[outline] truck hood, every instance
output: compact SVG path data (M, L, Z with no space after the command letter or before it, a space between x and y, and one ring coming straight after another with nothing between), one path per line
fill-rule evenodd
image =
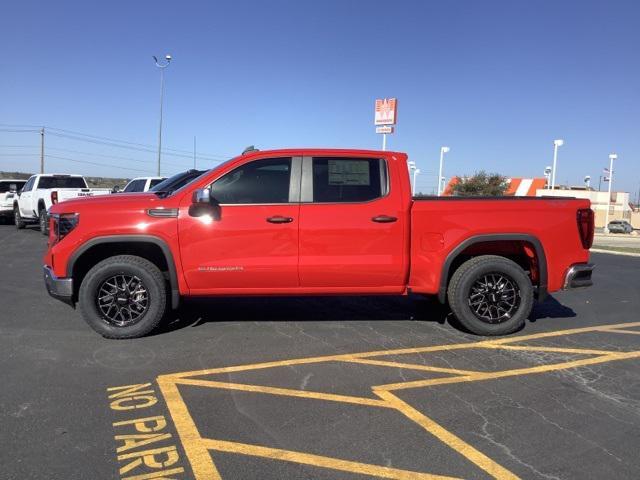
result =
M79 198L69 200L53 205L50 210L51 213L61 213L76 212L89 209L100 208L126 209L137 208L153 208L162 205L164 199L159 198L155 193L119 193L115 194Z

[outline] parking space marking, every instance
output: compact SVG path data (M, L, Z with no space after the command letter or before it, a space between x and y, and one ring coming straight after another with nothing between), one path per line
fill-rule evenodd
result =
M202 441L208 449L212 450L286 461L353 473L375 476L381 478L404 480L454 480L458 477L429 474L350 461L300 452L279 449L228 441L206 439Z
M390 408L384 401L362 397L358 397L326 393L304 390L289 389L257 385L243 384L205 380L181 379L177 383L181 385L189 385L231 390L237 390L241 391L263 393L275 395L296 397L339 402L387 408Z
M370 407L390 408L398 412L494 478L513 479L517 476L439 424L398 397L394 391L466 382L482 381L550 372L590 365L640 358L640 351L619 351L526 345L521 342L586 333L640 333L627 329L640 326L640 321L604 326L588 327L464 343L312 357L216 368L162 375L157 380L197 480L221 479L210 452L227 452L290 462L393 479L422 478L452 478L425 472L415 472L321 456L303 452L202 437L179 391L180 385L250 392L261 394L354 404ZM372 392L381 399L368 398L309 391L195 378L212 375L327 362L361 363L386 368L403 368L444 373L451 376L438 378L381 385L371 385ZM489 372L484 372L389 361L374 357L433 352L443 352L464 349L545 352L589 356L585 358L529 367Z
M426 365L387 361L363 358L345 358L340 361L360 364L364 364L389 367L394 368L400 368L418 370L442 373L447 373L461 375L469 375L481 372L474 371L428 366Z

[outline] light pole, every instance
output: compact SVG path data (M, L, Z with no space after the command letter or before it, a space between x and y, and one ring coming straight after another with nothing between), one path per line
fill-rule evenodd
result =
M421 174L420 173L420 169L416 168L414 168L413 173L413 179L412 192L412 196L415 196L417 179L417 175Z
M442 174L443 172L443 168L444 154L449 152L450 148L446 146L442 146L440 152L439 174L438 177L438 185L437 196L441 196L442 190L442 184L443 178Z
M550 189L551 185L550 178L552 170L552 167L550 166L546 166L544 170L544 175L546 179L546 184L545 188L547 189Z
M609 223L609 215L611 199L611 195L613 179L613 161L618 158L616 153L610 153L609 156L610 162L609 173L608 196L607 205L607 209L605 215L605 220L604 233L609 233L608 225Z
M413 173L417 168L415 161L408 161L407 164L410 177L410 182L412 182L411 186L412 194L415 190L415 188L413 182L415 182L415 176Z
M551 189L555 189L556 170L557 164L557 159L558 147L562 146L564 142L562 139L557 139L553 141L554 145L554 149L553 162L552 170L551 185Z
M172 58L168 53L164 58L165 62L160 64L157 57L153 56L154 61L156 66L160 69L160 104L159 123L158 146L158 154L157 171L157 175L160 176L161 174L161 156L162 134L163 108L164 80L164 70L169 64Z

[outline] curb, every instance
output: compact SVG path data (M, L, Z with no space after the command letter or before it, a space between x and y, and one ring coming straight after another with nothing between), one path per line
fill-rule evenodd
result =
M627 256L636 257L640 257L640 253L624 252L617 251L611 250L607 250L595 248L591 248L589 252L600 253Z

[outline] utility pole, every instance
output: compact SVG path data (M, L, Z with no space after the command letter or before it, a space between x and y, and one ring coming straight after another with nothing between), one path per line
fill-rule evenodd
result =
M193 153L194 169L196 169L196 136L194 136L193 141Z
M41 138L41 142L40 163L40 173L43 174L44 172L44 139L45 129L43 126L40 131Z

